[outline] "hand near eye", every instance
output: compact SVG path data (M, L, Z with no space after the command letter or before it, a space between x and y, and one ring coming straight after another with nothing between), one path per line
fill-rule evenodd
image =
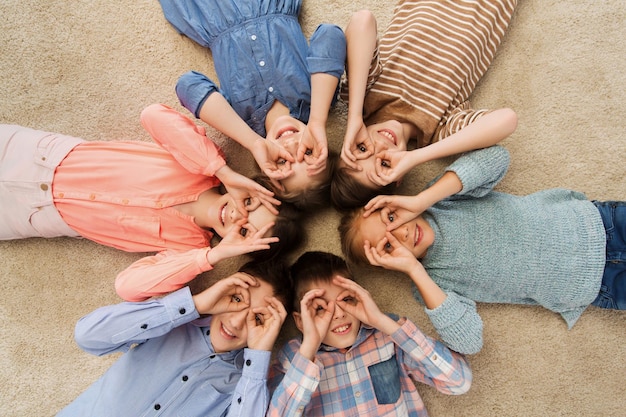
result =
M390 233L386 231L386 236L378 243L376 247L372 247L369 241L365 240L364 247L365 254L371 265L379 266L389 270L393 270L406 273L409 276L411 271L419 263L413 254L405 247Z
M278 237L263 237L274 225L273 221L258 230L252 224L247 223L247 219L241 219L222 239L218 244L207 253L207 260L212 265L216 265L221 260L261 250L269 249L271 244L279 241Z
M307 165L307 174L310 176L316 175L321 172L326 168L326 163L328 156L328 150L326 130L325 126L319 123L309 122L304 131L297 150L296 161L304 161Z
M279 180L289 177L293 172L290 164L296 161L291 154L285 149L270 141L259 138L253 144L251 152L260 168L270 179Z
M227 191L234 201L239 212L246 218L249 212L257 208L262 203L273 214L277 215L278 211L275 206L282 204L278 199L274 198L274 193L251 179L233 170L226 165L216 171L216 175L225 187Z
M420 199L416 196L386 195L379 195L370 200L364 207L363 217L367 217L379 209L382 210L380 214L383 221L387 226L387 231L392 231L403 224L418 217L427 207L420 206Z
M363 323L374 327L378 327L376 325L384 315L380 310L369 292L355 282L349 279L339 276L333 278L334 284L344 288L337 298L336 303L342 310L352 315Z
M326 335L330 326L333 316L335 308L335 302L326 303L322 297L325 291L321 289L313 289L306 293L300 302L300 315L302 322L303 341L299 352L310 360L314 359L315 355Z
M275 297L266 297L267 306L251 309L248 313L246 322L247 328L247 344L250 349L271 351L278 336L283 323L287 316L287 312L283 304Z
M385 186L394 182L400 181L413 167L413 165L407 157L408 151L394 150L384 150L376 154L375 173L368 173L368 177L371 181L380 186Z
M208 288L192 297L197 311L201 314L217 314L227 312L233 312L242 311L250 305L249 287L253 287L258 286L258 282L252 277L248 275L240 273L236 273L227 278L221 279Z
M345 134L341 152L341 158L348 167L355 170L361 171L363 169L355 163L357 160L366 158L374 154L374 148L369 138L369 134L361 117L360 119L352 122L349 119L347 126L346 134Z

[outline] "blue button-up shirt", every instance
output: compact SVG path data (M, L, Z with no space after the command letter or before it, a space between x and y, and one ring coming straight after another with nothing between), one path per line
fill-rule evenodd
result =
M209 339L209 319L200 319L189 290L185 287L162 298L140 303L124 303L103 307L80 319L76 327L76 341L86 351L97 356L121 351L125 352L100 379L93 384L73 402L60 412L58 416L238 416L246 417L264 416L268 405L267 375L271 352L246 349L216 355Z
M203 103L211 93L218 91L223 95L237 113L255 132L264 137L266 114L276 99L289 108L290 115L307 124L310 114L311 92L311 73L325 73L340 78L344 71L346 55L346 40L342 29L336 25L324 24L318 26L308 43L297 20L302 1L285 1L247 2L222 0L218 2L202 0L187 1L173 0L160 0L165 16L180 33L211 49L216 72L220 82L219 89L214 81L199 72L191 71L181 76L175 89L182 105L198 117Z

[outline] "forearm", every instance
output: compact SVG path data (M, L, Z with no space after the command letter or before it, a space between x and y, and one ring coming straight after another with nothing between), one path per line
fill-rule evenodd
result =
M219 92L214 92L207 97L199 112L199 118L206 123L240 144L247 149L251 150L254 142L258 139L263 139L247 125L243 119L238 115L227 101Z
M376 46L377 38L377 30L376 21L372 13L366 10L362 10L353 15L345 31L347 44L347 71L349 91L348 92L349 101L348 106L348 120L355 119L360 120L362 117L363 107L370 67Z
M336 89L338 83L338 79L330 74L322 73L315 73L311 75L311 111L308 124L315 123L321 126L325 126L327 121L328 115Z
M268 413L267 415L272 417L295 416L303 415L304 409L309 403L313 393L318 387L321 375L321 370L316 364L300 355L296 354L281 381L277 386L272 395Z
M119 296L127 301L142 301L148 298L168 293L177 290L193 279L199 274L212 269L212 265L207 258L208 247L181 252L167 251L138 260L117 276L115 283L116 290Z
M422 265L419 264L409 272L409 276L417 288L426 307L431 310L441 306L448 296L430 276Z
M517 115L513 110L506 108L502 108L486 114L457 132L444 139L424 147L413 150L409 154L414 166L430 161L474 150L488 147L496 144L511 135L515 130L517 126Z
M189 322L199 317L199 313L195 309L189 288L185 287L160 299L155 299L140 303L133 303L125 302L100 308L79 320L75 329L75 340L83 350L98 356L118 351L127 351L133 344L142 343L146 340L164 335L174 328ZM142 323L150 323L143 327Z
M269 391L267 385L267 377L271 352L246 349L244 351L244 364L241 377L236 386L233 394L232 401L227 414L228 417L265 417L269 403Z
M459 192L463 189L463 184L455 172L450 171L446 171L441 177L430 186L415 196L415 199L418 203L420 212L424 211L438 202Z

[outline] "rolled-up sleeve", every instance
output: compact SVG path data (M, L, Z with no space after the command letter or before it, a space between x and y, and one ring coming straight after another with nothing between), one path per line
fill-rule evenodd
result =
M214 92L219 91L217 85L211 80L203 74L195 71L189 71L181 76L177 82L175 90L181 105L190 111L197 118L199 118L199 113L208 96Z
M332 75L339 79L342 75L345 69L346 53L346 40L345 35L342 29L335 25L329 24L320 24L310 39L310 43L309 52L307 58L307 65L310 74L323 72Z

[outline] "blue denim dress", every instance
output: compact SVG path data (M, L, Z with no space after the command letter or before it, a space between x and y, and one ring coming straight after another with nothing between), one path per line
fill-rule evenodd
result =
M192 71L182 75L177 84L176 91L182 105L197 117L204 101L212 92L219 91L248 125L260 135L265 136L265 120L267 112L276 99L289 108L291 116L307 124L310 112L311 90L310 74L323 72L340 78L344 71L346 55L346 41L342 29L335 25L323 24L318 27L307 43L298 20L302 0L286 1L160 0L166 19L179 31L201 45L211 49L216 73L219 80L220 86L200 72Z

